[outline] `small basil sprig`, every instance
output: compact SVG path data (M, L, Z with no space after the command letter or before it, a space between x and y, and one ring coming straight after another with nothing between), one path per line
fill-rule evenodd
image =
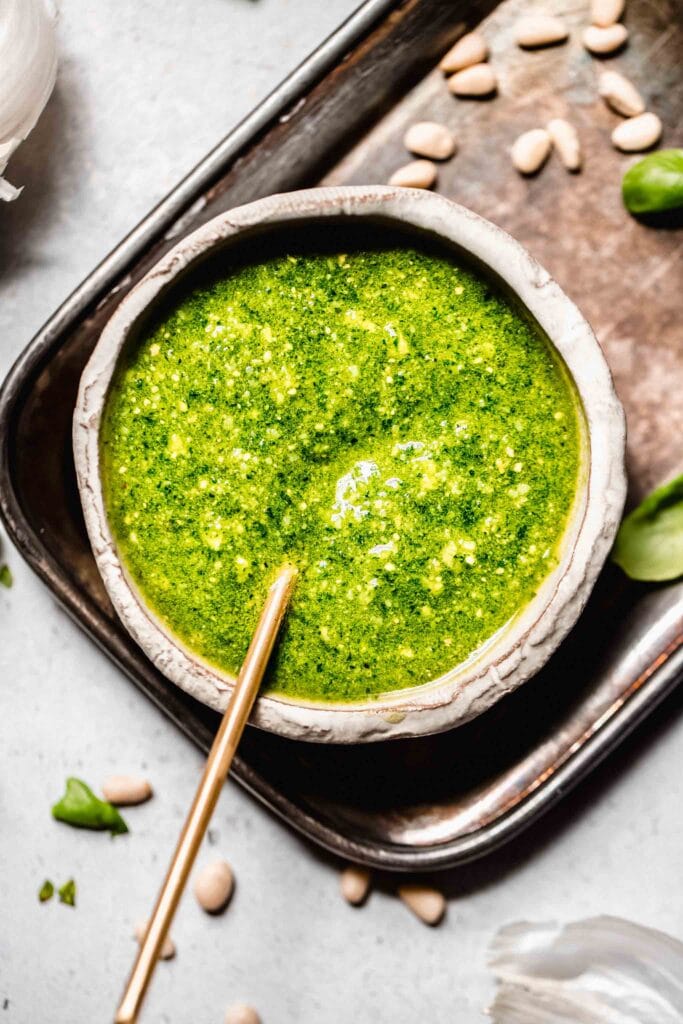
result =
M113 836L125 833L129 830L118 810L111 804L98 798L82 780L72 777L67 779L65 795L52 807L52 814L56 819L77 827L99 830L109 830Z
M645 581L662 581L675 579L683 575L683 474L654 491L633 511L624 520L619 530L612 554L613 560L633 579Z
M622 195L625 206L631 213L638 214L658 213L683 208L683 149L671 149L658 151L647 156L636 163L625 173L622 183Z

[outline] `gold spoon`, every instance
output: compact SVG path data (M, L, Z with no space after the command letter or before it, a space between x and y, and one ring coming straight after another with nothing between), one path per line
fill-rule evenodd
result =
M297 571L293 566L284 566L271 586L224 715L208 756L204 772L186 820L115 1018L115 1024L134 1024L180 898L250 714L291 596Z

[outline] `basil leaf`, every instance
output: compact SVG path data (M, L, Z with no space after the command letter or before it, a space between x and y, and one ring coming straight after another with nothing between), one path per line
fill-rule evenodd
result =
M4 564L0 567L0 584L8 588L12 587L13 579L12 574L10 569L8 565Z
M50 880L46 879L40 889L38 895L39 901L43 903L51 899L54 893L54 885Z
M613 560L633 579L647 581L662 581L676 579L683 574L683 474L653 492L633 511L627 516L620 527L612 554Z
M636 163L625 173L622 183L622 193L624 204L629 211L636 214L653 213L683 208L683 149L670 149L652 153Z
M67 779L65 795L52 807L52 814L56 819L74 826L96 830L109 830L113 836L125 833L129 830L118 810L111 804L98 798L82 780L72 777Z
M70 879L58 889L59 901L69 906L75 907L76 903L76 885L74 879Z

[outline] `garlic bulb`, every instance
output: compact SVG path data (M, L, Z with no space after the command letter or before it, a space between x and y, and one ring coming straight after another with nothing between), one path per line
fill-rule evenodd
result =
M679 1024L683 1019L683 943L663 933L616 917L602 916L573 923L564 927L518 923L503 928L494 939L491 949L491 965L499 982L499 989L489 1013L495 1024L612 1024Z
M33 128L53 89L57 67L57 54L54 12L47 7L45 0L2 0L0 7L0 134L0 200L15 200L22 190L13 186L1 176L11 155Z

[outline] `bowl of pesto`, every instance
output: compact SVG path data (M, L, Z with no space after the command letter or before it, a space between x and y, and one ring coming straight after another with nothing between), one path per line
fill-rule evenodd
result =
M494 225L437 195L394 187L316 189L263 199L210 220L166 254L123 300L106 326L82 377L74 419L74 450L81 498L95 558L114 607L136 641L168 679L220 711L247 648L267 587L282 562L293 561L301 572L292 605L252 721L288 737L318 741L359 742L436 732L466 722L538 671L575 622L611 546L624 502L624 418L604 359L590 327L560 288L517 242Z

